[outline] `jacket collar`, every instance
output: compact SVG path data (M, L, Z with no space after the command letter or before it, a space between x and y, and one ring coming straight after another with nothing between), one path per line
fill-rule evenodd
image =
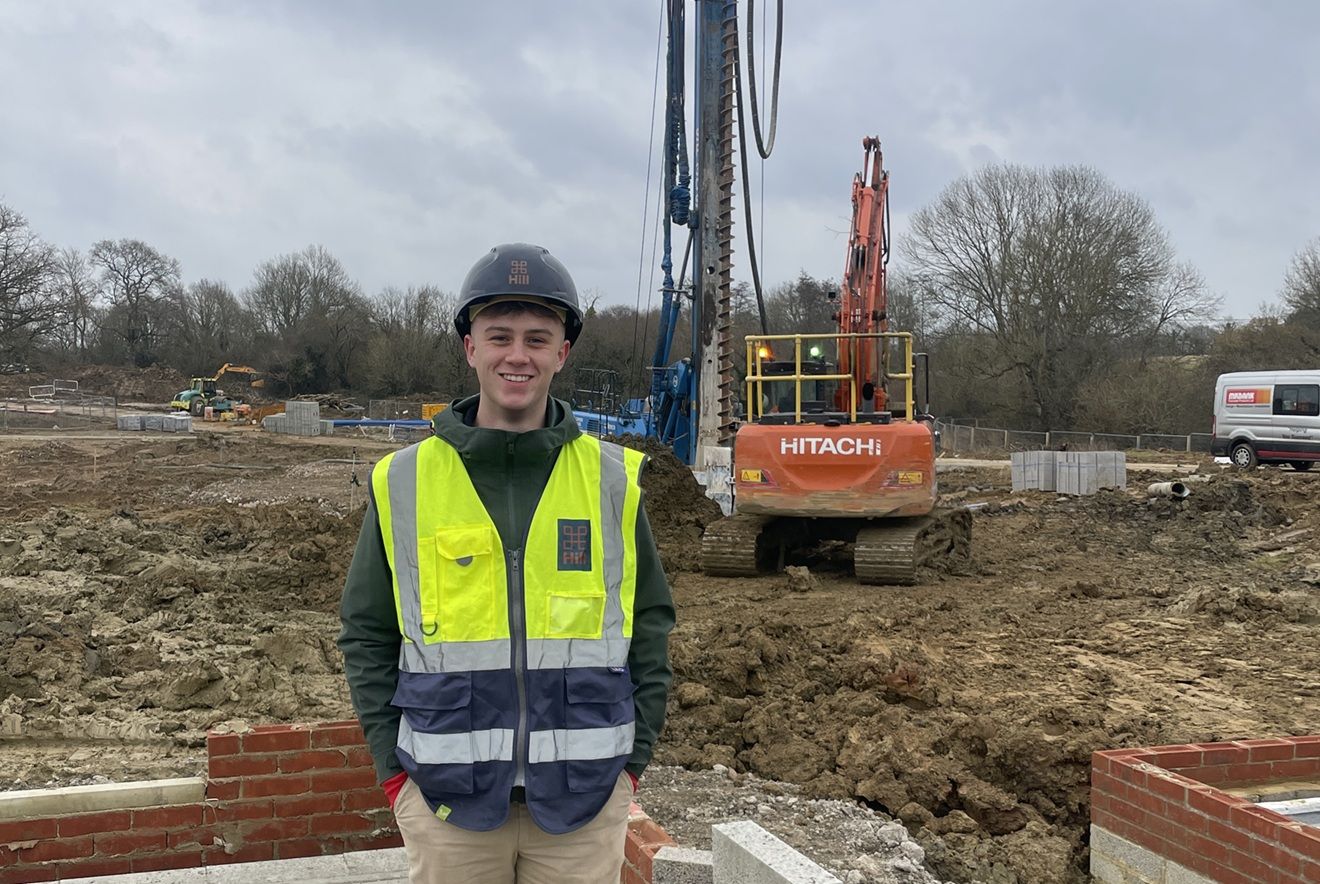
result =
M543 428L522 432L480 428L473 425L479 403L479 394L456 401L432 420L434 434L452 445L466 461L505 464L510 453L520 461L549 457L565 444L580 435L580 431L567 403L552 397L547 401L546 422Z

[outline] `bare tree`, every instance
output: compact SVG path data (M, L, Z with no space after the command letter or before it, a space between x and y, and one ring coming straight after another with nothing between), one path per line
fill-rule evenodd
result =
M454 368L455 356L462 352L451 324L455 302L453 297L431 286L401 290L390 288L385 290L372 302L374 333L368 348L366 377L371 390L379 395L388 396L436 390L447 368Z
M208 374L223 362L247 362L254 350L251 320L226 283L204 278L172 293L169 299L170 334L168 346L162 348L163 354L171 364L191 375Z
M1119 190L1095 170L1077 166L1042 170L1000 164L954 182L933 203L914 215L908 246L912 269L948 331L977 335L992 343L983 371L986 376L1020 375L1036 422L1045 427L1067 426L1072 419L1078 389L1092 374L1109 369L1122 357L1140 356L1163 331L1212 313L1215 303L1193 270L1175 262L1172 247L1147 204L1136 195Z
M50 277L55 261L54 250L31 231L25 217L0 203L0 362L25 360L36 342L57 326L60 314L60 305L56 292L52 289Z
M1320 237L1313 240L1295 254L1284 281L1283 299L1290 311L1289 320L1320 329Z
M56 253L50 281L52 291L60 306L60 318L52 334L52 342L67 356L79 361L86 360L91 349L95 332L97 284L87 260L77 249L67 248Z
M277 364L275 374L286 381L291 391L306 389L323 389L333 383L345 388L353 383L357 357L365 346L370 315L369 304L338 259L321 246L313 245L300 252L271 259L258 267L252 287L245 294L246 308L276 348Z
M95 243L90 254L90 262L99 272L101 294L108 305L105 330L122 345L128 356L141 367L155 360L155 349L166 329L167 318L161 307L169 297L181 289L179 262L161 253L141 240L121 239L116 241L104 240Z

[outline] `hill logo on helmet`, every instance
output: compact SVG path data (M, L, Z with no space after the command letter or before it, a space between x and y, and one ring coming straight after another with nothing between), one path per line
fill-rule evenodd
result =
M530 275L528 267L528 262L525 260L511 260L508 281L509 285L530 285Z
M801 455L806 454L816 455L829 454L844 456L868 456L879 457L882 453L881 440L872 438L852 437L833 438L829 437L798 437L780 439L781 454Z

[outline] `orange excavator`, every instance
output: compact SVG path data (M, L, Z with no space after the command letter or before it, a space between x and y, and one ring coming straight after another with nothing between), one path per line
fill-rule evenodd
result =
M863 170L855 176L852 190L853 215L834 333L747 336L746 417L733 442L736 514L709 526L702 540L702 569L710 575L753 576L810 557L824 540L852 545L854 572L866 584L915 584L919 567L941 557L966 555L970 546L970 515L964 510L937 512L934 420L915 402L915 361L911 333L888 330L886 268L889 257L888 180L878 138L865 138Z

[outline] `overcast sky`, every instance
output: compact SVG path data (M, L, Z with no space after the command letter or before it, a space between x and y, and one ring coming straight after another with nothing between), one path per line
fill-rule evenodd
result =
M50 242L85 249L101 238L138 237L181 261L186 281L217 278L241 291L261 261L318 243L339 257L365 290L430 283L455 290L471 263L496 241L525 240L543 243L566 262L581 288L599 291L605 303L633 303L644 264L643 303L653 286L649 243L640 265L660 0L506 0L502 2L235 2L231 0L0 0L0 196ZM764 168L763 279L773 284L798 274L838 277L862 135L879 134L884 142L897 232L950 181L989 162L1089 165L1148 200L1182 257L1198 267L1230 316L1245 317L1276 296L1291 255L1320 231L1320 8L1308 0L1246 4L1206 0L1045 0L885 3L874 0L787 0L778 142L771 160L752 164L757 214ZM737 241L735 275L747 278L744 245Z

